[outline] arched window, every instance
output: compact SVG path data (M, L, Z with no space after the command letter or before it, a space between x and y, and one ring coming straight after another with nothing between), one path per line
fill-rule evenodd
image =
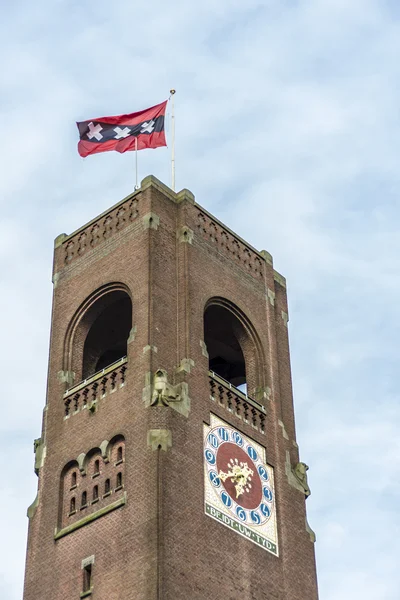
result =
M100 462L99 460L95 460L94 465L94 475L99 475L100 473Z
M119 463L123 462L123 450L122 446L119 446L117 452L117 462Z
M92 500L93 502L97 500L98 500L99 495L98 490L98 486L96 486L98 485L94 486L93 491L93 495Z
M120 473L117 473L116 482L116 489L121 488L122 486L122 472L118 472Z
M70 501L70 514L74 513L76 509L76 502L75 497L72 497Z
M82 380L105 368L127 355L127 342L132 325L132 305L129 296L123 291L109 293L99 301L100 306L93 305L92 311L97 313L87 333L83 349L82 372Z
M85 490L82 494L81 499L81 508L85 508L87 505L87 493Z
M237 387L242 384L246 383L246 365L242 349L238 339L236 317L229 311L222 306L212 305L206 309L204 317L204 336L207 349L209 356L209 369L221 377Z
M255 393L257 386L263 385L262 369L259 364L261 348L256 333L245 315L235 306L223 298L215 298L207 304L204 315L204 339L209 357L209 370L244 392L251 395Z
M77 485L77 475L76 471L73 471L71 477L71 489L75 488Z
M107 479L105 480L104 493L107 494L110 492L111 487L110 483L110 479Z

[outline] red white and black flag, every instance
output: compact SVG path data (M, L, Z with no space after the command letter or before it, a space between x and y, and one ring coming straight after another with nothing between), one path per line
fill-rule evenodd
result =
M78 143L78 151L81 157L85 157L92 154L114 150L123 153L127 151L166 146L164 122L167 101L150 108L134 113L123 115L97 118L77 123L80 139Z

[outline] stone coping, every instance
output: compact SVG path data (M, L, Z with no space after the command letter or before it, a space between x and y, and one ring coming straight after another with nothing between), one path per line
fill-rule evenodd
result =
M54 244L56 248L65 243L116 209L116 208L135 197L150 187L154 187L160 191L174 202L179 203L185 200L190 202L216 223L263 260L272 265L273 260L271 254L264 250L259 251L218 219L194 200L194 195L188 189L183 189L179 192L175 192L151 174L141 181L141 187L130 194L70 234L63 233L56 237ZM286 288L285 278L274 269L275 280Z
M64 398L74 393L75 393L88 386L95 381L108 374L114 371L118 367L128 362L126 356L113 363L104 369L94 374L90 377L80 382L74 386L66 390L64 394Z
M109 505L91 514L68 526L60 530L55 532L54 539L57 540L82 527L89 523L122 506L126 504L126 491L120 499Z

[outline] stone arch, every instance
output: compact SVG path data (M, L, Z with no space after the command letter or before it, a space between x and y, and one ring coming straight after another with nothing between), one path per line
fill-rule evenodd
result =
M247 392L250 396L255 397L259 388L265 386L264 354L260 339L252 323L242 310L233 303L225 298L219 297L213 297L207 301L204 311L204 338L209 357L209 368L218 375L237 387L241 387L246 384Z
M125 284L117 282L104 285L88 297L77 310L68 328L64 348L64 372L73 373L75 384L101 370L127 354L127 344L132 328L132 315L133 311L131 294L129 289Z

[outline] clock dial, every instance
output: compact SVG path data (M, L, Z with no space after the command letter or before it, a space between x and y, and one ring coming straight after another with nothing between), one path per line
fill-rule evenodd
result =
M273 488L273 470L265 461L265 450L257 443L248 438L229 425L212 415L210 427L205 427L204 451L206 506L206 513L277 555L275 500ZM269 538L263 538L266 532Z

